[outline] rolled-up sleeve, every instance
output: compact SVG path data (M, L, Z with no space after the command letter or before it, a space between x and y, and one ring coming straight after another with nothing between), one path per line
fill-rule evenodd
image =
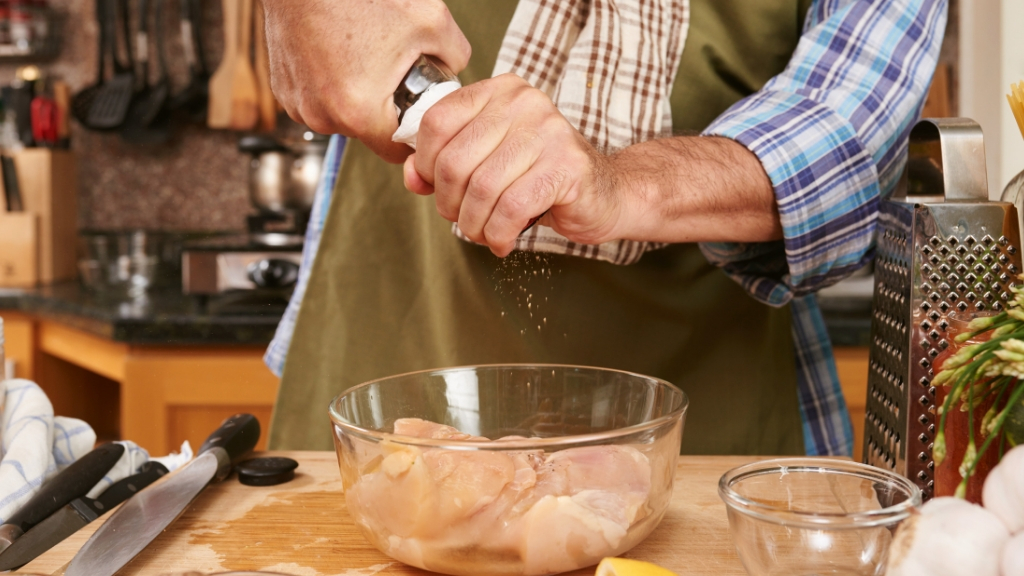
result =
M873 236L880 197L895 186L905 158L905 144L922 106L937 60L947 16L947 0L818 0L810 9L802 38L786 70L768 82L763 89L734 105L707 128L704 134L731 138L748 148L759 158L773 185L784 236L783 241L752 244L728 243L702 243L704 254L759 299L776 307L840 280L868 262L873 255Z

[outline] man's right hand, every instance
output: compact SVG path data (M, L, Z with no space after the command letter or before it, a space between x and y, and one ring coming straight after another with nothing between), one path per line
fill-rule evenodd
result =
M291 118L322 134L338 133L360 139L379 156L390 162L401 162L412 150L390 140L398 124L393 104L393 93L420 54L434 55L455 72L461 71L468 63L472 49L442 0L262 0L265 10L273 92Z

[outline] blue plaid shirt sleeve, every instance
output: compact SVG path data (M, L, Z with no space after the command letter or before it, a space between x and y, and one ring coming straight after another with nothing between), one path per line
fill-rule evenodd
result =
M806 451L809 455L849 455L852 450L852 430L834 362L833 350L813 292L847 276L873 258L873 238L880 196L894 188L905 158L905 144L922 105L937 59L947 15L946 0L817 0L811 8L801 40L785 71L767 83L761 91L735 104L705 131L705 135L728 137L746 146L760 159L774 187L784 236L783 241L753 244L703 243L704 254L757 298L775 307L790 303L800 406Z
M894 187L902 166L905 144L921 107L936 64L946 19L946 0L819 0L812 6L798 47L785 71L768 82L761 91L738 102L706 129L705 134L731 138L749 148L761 161L773 185L784 234L783 242L764 244L703 243L705 254L758 298L772 305L783 305L795 296L812 293L850 274L872 258L874 228L880 194Z
M306 232L299 274L295 288L282 318L278 325L273 339L264 355L264 362L275 376L281 378L286 358L292 339L298 314L309 280L314 260L318 250L329 205L332 199L346 140L344 136L334 135L330 140L325 156L322 172L316 189L308 226Z

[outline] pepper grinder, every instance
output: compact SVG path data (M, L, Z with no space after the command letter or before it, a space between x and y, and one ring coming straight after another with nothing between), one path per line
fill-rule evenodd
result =
M444 63L432 56L422 54L404 78L394 93L394 103L399 122L399 127L392 139L397 142L403 142L416 149L416 137L422 117L432 104L461 86L458 78ZM436 87L435 98L426 105L417 107L414 114L405 114L416 105L426 93ZM534 226L539 219L545 215L547 211L531 219L521 233L525 232ZM449 82L449 86L440 86Z

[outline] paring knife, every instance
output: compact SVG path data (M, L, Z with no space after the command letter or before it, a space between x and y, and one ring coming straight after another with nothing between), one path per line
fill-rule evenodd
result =
M126 501L90 538L72 560L66 572L66 576L111 576L132 559L183 512L197 495L212 481L223 480L230 472L234 463L254 448L260 435L260 427L256 418L249 414L238 414L227 419L203 444L197 457L160 484L143 491Z
M43 485L39 492L14 514L0 528L0 551L4 551L27 531L73 500L85 496L112 469L126 449L122 444L111 443L96 448L66 468Z
M86 525L115 507L169 472L160 462L150 461L142 465L139 472L131 476L124 478L108 487L98 498L92 499L84 496L74 500L29 530L0 555L0 572L17 569L31 561Z

